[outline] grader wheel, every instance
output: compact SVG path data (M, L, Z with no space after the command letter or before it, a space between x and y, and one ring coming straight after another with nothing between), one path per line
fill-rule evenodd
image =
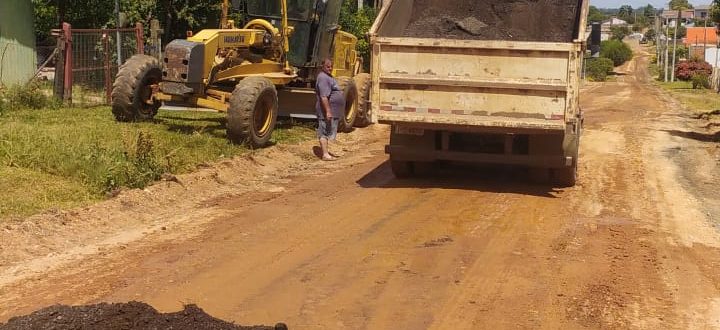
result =
M345 106L344 117L340 119L338 130L345 133L351 132L358 113L358 90L354 80L349 77L339 77L337 79L339 87L343 91L345 98Z
M227 119L227 134L230 140L236 143L241 144L245 143L253 147L263 147L267 145L270 139L276 123L278 111L278 96L275 87L269 79L261 77L249 77L240 81L236 86L230 98Z
M371 90L371 79L369 73L360 73L353 77L358 91L358 109L356 118L354 122L354 126L359 127L367 127L372 123L371 120L370 94Z
M112 111L117 121L129 122L130 121L152 119L156 114L162 102L152 99L153 86L156 86L162 79L162 74L159 62L156 58L145 55L134 55L121 66L115 80L111 94L112 102Z

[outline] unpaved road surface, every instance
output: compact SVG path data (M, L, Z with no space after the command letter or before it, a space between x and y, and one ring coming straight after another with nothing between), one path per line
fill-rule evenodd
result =
M382 148L387 138L387 128L379 125L342 136L343 159L327 164L311 157L312 143L271 148L248 157L214 165L143 190L129 191L93 207L38 216L0 229L3 248L0 263L0 322L54 304L82 305L103 302L142 301L165 313L181 310L183 304L194 303L214 317L243 324L287 324L290 329L370 329L597 328L645 328L668 329L720 328L720 207L717 135L648 83L646 53L624 67L616 82L585 85L582 99L586 128L581 145L579 185L563 190L528 183L521 170L490 168L442 169L435 177L402 181L394 180Z

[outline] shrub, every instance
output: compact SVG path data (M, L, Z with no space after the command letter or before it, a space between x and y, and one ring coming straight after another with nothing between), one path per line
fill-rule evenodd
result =
M609 40L601 42L600 56L611 59L615 67L621 65L632 58L633 54L629 46L621 41L617 40Z
M620 41L630 34L630 29L626 26L613 26L610 28L611 32L611 37L612 39Z
M712 74L712 68L709 63L702 60L695 60L693 61L687 61L679 63L675 67L675 76L680 80L684 81L688 81L692 79L693 75L699 74L704 75L708 77Z
M706 89L710 88L710 82L709 77L706 73L702 72L697 72L699 73L694 73L691 78L692 86L693 89Z
M55 108L59 106L59 103L52 96L45 93L42 89L40 82L34 80L24 85L17 85L6 88L0 88L0 112L20 108L40 109L45 108Z
M365 36L372 25L377 14L377 10L372 7L366 6L361 10L357 10L357 1L344 1L342 5L339 21L343 30L352 34L358 38L358 42L357 47L359 56L363 59L364 69L369 71L370 57L370 44Z
M613 61L607 58L602 57L598 58L593 58L588 60L586 64L586 71L587 75L591 80L596 81L605 81L608 74L612 72L613 68Z
M649 29L645 32L644 37L645 39L649 41L654 41L656 36L656 31L653 29Z

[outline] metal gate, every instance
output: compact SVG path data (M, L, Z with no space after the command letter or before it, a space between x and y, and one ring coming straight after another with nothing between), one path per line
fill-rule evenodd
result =
M62 31L58 31L60 52L60 59L56 67L55 78L56 94L62 95L62 99L77 106L91 106L109 104L113 81L120 64L133 55L144 53L143 27L139 22L134 28L116 29L73 29L68 23L64 23Z

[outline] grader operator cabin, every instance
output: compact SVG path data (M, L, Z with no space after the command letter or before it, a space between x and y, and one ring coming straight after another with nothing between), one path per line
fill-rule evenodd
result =
M325 57L334 60L333 72L346 96L345 117L340 120L340 131L350 131L353 125L362 127L370 123L368 101L370 78L367 73L361 73L362 61L356 50L357 37L340 30L338 23L342 0L254 0L232 1L235 8L242 11L247 20L241 28L237 28L232 20L227 19L229 1L225 0L219 29L201 30L185 40L174 40L166 46L162 61L146 55L134 55L120 69L113 86L112 97L112 111L117 121L129 121L149 119L155 116L163 101L171 101L227 112L227 135L233 142L262 147L269 142L279 113L288 116L314 116L314 86L319 64Z
M423 171L437 160L528 165L533 176L540 181L552 180L559 185L572 186L576 182L578 151L583 117L579 105L579 93L588 7L588 0L387 0L369 33L373 51L371 70L373 91L371 101L378 122L392 125L390 142L386 149L390 156L392 169L397 177L406 177Z

